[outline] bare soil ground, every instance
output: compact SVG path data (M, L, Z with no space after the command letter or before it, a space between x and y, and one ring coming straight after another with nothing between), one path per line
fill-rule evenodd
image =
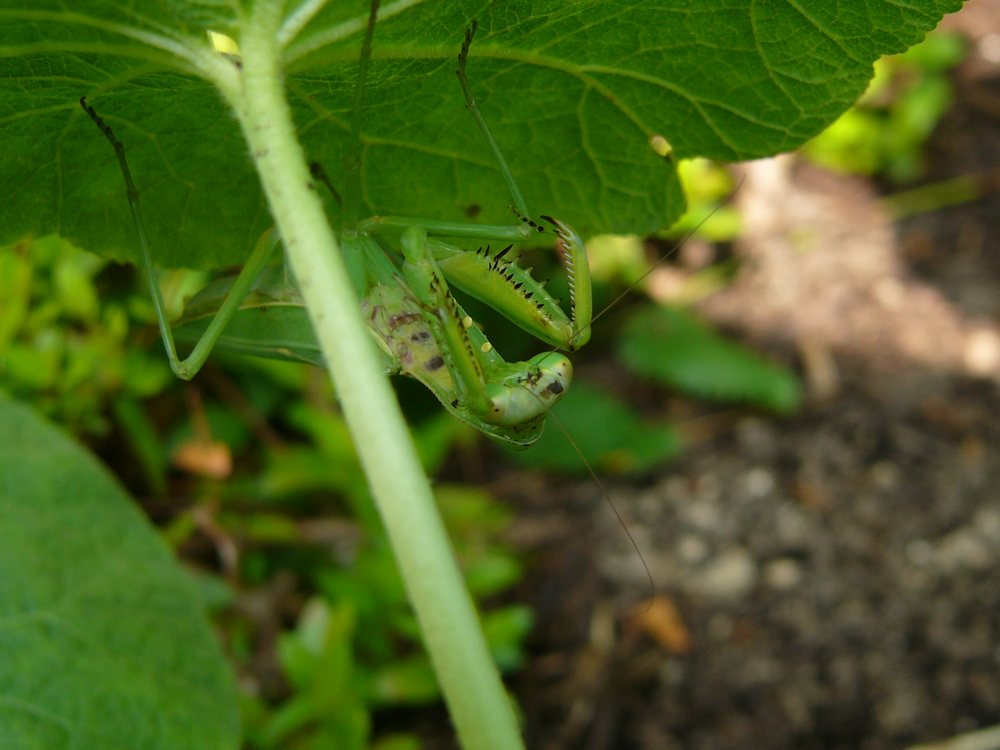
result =
M889 750L1000 724L1000 191L1000 1L975 0L952 21L972 37L971 57L954 75L957 102L930 143L927 183L959 175L984 176L980 198L893 224L875 186L863 180L832 175L790 158L748 164L740 201L749 230L736 248L745 269L736 284L705 302L701 310L710 321L802 372L810 394L800 413L782 420L744 412L710 412L687 422L694 444L681 459L636 482L610 481L612 498L643 551L657 587L651 601L643 566L593 482L537 487L524 499L516 536L533 550L536 566L522 593L537 611L531 666L513 682L526 716L528 745L535 750L574 748L627 750L838 749Z

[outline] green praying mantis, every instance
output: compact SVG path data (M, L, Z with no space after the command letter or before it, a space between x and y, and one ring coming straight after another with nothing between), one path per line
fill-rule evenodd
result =
M589 340L592 314L591 283L584 241L567 225L548 215L532 220L511 172L473 96L467 74L469 52L477 27L474 20L466 32L458 59L457 77L468 108L495 158L510 191L517 222L502 227L392 216L376 216L355 223L357 198L343 207L342 253L368 329L383 354L387 373L401 372L422 382L455 417L500 442L513 447L528 447L540 437L548 411L568 389L574 372L569 359L558 350L573 352ZM123 144L84 97L80 104L114 148L123 175L142 260L169 363L177 377L189 380L201 369L214 345L255 355L323 363L300 298L282 268L270 262L278 242L274 231L265 232L237 277L210 285L190 301L180 322L178 337L198 339L191 352L184 360L179 357L143 225L139 194L127 163ZM506 362L452 294L451 284L492 307L526 331L555 348L521 362ZM514 245L540 233L552 234L568 283L570 302L568 315L528 270L518 265ZM354 142L358 142L360 117L377 7L374 3L361 53L354 118ZM494 252L488 244L470 252L448 242L462 239L503 246ZM314 176L325 177L314 167Z

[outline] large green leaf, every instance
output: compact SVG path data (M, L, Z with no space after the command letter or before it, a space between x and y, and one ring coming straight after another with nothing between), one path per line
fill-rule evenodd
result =
M238 747L239 733L233 681L190 579L179 569L172 555L120 487L86 451L23 406L0 397L0 710L0 746L7 750L22 748L142 748L146 750L219 750Z
M672 222L683 204L672 161L657 157L648 141L657 134L669 139L676 155L744 159L794 148L826 126L864 90L875 58L913 45L961 0L842 0L836 3L793 3L786 0L639 0L572 2L549 0L430 2L386 2L376 36L364 126L363 200L366 210L451 219L508 220L506 189L464 106L453 72L464 28L475 17L482 25L469 62L473 87L533 211L558 215L586 234L598 231L649 232ZM0 241L57 230L82 246L117 257L132 257L133 238L119 173L109 147L76 103L85 94L124 139L143 197L155 252L161 265L219 265L241 261L269 219L235 120L209 85L196 76L191 50L205 52L209 28L240 38L239 4L213 0L74 0L0 0ZM304 144L340 185L365 1L329 1L287 47L288 84ZM289 8L322 7L302 1Z

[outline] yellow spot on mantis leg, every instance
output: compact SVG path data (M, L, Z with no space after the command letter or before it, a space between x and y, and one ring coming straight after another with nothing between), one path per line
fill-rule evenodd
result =
M487 353L491 351L492 350L492 346L490 342L485 342L480 346L481 350L483 353Z
M473 319L469 316L465 316L462 321L463 326L468 330L473 324Z

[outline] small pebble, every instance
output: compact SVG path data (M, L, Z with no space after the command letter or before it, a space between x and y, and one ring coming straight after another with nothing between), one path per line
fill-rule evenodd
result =
M800 564L791 558L779 558L769 563L765 568L764 577L769 586L777 590L788 590L798 585L802 578L802 569Z
M704 561L709 553L709 546L703 538L694 534L688 533L679 538L676 548L676 552L679 559L684 563L690 565L696 565Z
M971 525L977 530L978 534L991 544L1000 545L1000 510L992 508L984 508L975 513Z
M744 486L748 495L755 499L765 497L772 493L776 484L773 473L763 468L757 467L747 472L744 478Z
M931 564L934 558L934 546L924 539L915 539L906 544L905 553L910 562L919 566L925 567Z
M967 527L963 527L945 536L937 546L935 560L939 567L946 572L955 572L963 568L978 570L983 570L992 567L994 560L988 546L974 530Z
M697 591L703 595L718 602L731 602L741 599L751 591L757 579L757 568L753 559L743 548L735 548L724 552L705 566L694 578L694 584Z
M719 528L722 522L722 518L719 508L713 503L700 500L691 503L682 509L683 519L692 526L697 529L709 532L713 532Z

